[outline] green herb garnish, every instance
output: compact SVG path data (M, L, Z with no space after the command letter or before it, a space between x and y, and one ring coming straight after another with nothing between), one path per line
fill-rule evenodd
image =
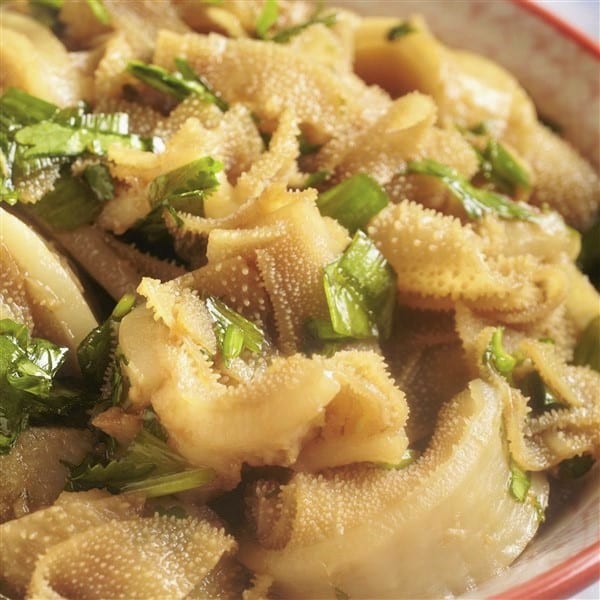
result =
M362 231L358 231L342 256L324 268L324 289L328 307L331 329L318 320L312 331L326 340L338 339L342 337L354 339L380 338L385 339L390 335L392 318L396 297L396 276L389 264L370 239Z
M219 349L226 364L231 359L239 357L244 349L254 353L261 353L266 343L264 333L253 323L229 307L219 299L209 296L205 301L207 309L213 321L213 326Z
M261 39L267 39L267 35L269 30L277 21L279 14L279 9L277 0L265 0L263 7L257 19L255 28L257 37Z
M288 28L283 29L275 33L270 39L276 43L288 43L293 38L309 27L316 24L321 24L327 27L332 27L337 21L337 17L336 13L330 13L324 14L318 9L313 16L305 22Z
M105 155L111 145L120 145L146 151L152 151L156 149L158 140L143 138L135 134L127 134L108 132L99 130L71 127L50 121L46 121L24 127L15 134L15 139L20 145L28 147L24 152L24 158L49 157L58 156L73 157L88 153L95 155Z
M512 154L501 143L494 139L490 139L484 150L480 155L480 169L484 177L502 191L513 194L519 189L529 190L531 186L529 174L526 170Z
M419 161L412 161L407 164L407 173L416 173L435 177L441 180L447 188L462 204L469 218L477 219L482 217L486 214L493 214L506 219L531 219L533 216L531 212L522 206L514 202L507 197L485 189L476 188L463 177L454 169L430 159Z
M221 111L226 111L229 107L192 68L184 58L175 58L176 71L171 73L162 67L137 61L131 61L127 67L127 71L139 80L160 91L168 94L181 101L191 95L195 95L205 102L215 104Z
M205 485L214 479L216 473L210 468L194 468L182 457L161 440L143 428L125 451L121 458L113 459L106 464L87 459L78 466L72 466L66 489L78 491L96 488L106 488L113 493L142 492L148 497L157 497L174 494Z
M151 205L156 206L162 203L167 203L176 210L200 216L204 215L203 202L205 197L217 188L219 183L216 174L223 169L222 163L210 157L203 157L176 169L158 176L151 182L148 194Z
M77 356L80 368L84 377L94 385L98 387L102 385L113 360L116 346L118 323L133 309L135 302L135 295L126 293L119 301L114 308L110 316L100 325L91 331L82 341L77 350Z
M110 15L105 6L102 0L86 0L86 1L94 16L101 24L105 25L109 25L111 20Z
M503 346L503 327L499 327L494 330L490 341L482 357L483 364L489 367L510 381L512 381L512 373L518 362L517 358L505 350Z
M406 449L403 454L400 460L396 463L378 463L378 466L386 470L401 470L412 464L419 458L420 454L418 451L411 449Z
M177 258L173 246L173 238L167 225L169 220L175 228L183 224L179 211L199 216L204 216L204 199L217 188L219 182L216 174L222 170L223 166L220 162L210 157L203 157L174 170L156 177L149 186L149 198L152 208L150 212L136 223L124 236L128 242L136 244L140 249L165 258Z
M566 406L558 399L556 394L546 385L537 371L532 371L525 376L519 383L518 387L530 401L530 405L536 414L551 410L559 409Z
M330 178L332 174L329 170L320 170L309 174L306 178L304 184L302 185L302 189L306 189L312 187L318 187L322 183L326 182Z
M411 33L418 31L410 22L402 22L397 25L391 28L386 35L386 39L389 41L394 41L403 37Z
M98 164L86 167L81 176L72 176L67 168L56 181L52 190L48 192L36 203L28 209L57 230L72 230L84 225L92 223L102 210L105 201L113 196L112 180L107 168L103 165Z
M389 200L385 192L368 174L358 174L349 178L332 188L320 194L317 200L317 205L321 214L335 219L348 229L352 233L365 227L373 216L374 216L388 204Z
M58 373L66 358L67 348L60 347L44 339L31 337L26 326L3 318L0 322L0 454L7 453L19 435L28 425L30 417L49 418L67 414L87 401L80 387L74 382L58 379Z
M509 466L510 470L510 474L509 489L511 494L517 501L522 503L526 500L531 484L531 479L529 473L522 470L516 462L511 457Z

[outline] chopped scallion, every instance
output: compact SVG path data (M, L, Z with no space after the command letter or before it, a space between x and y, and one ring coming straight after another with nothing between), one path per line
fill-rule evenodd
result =
M172 96L181 101L191 95L196 95L206 102L214 103L223 111L227 110L228 106L193 70L187 61L181 58L175 58L175 64L178 71L171 73L162 67L137 61L131 61L127 67L127 71L139 80L156 89Z
M496 185L499 190L513 194L519 188L527 190L531 188L531 183L529 175L527 171L512 154L508 151L504 145L494 139L490 139L481 156L481 167L484 177Z
M412 161L407 164L407 173L414 173L436 177L442 181L450 192L461 202L467 214L470 218L478 219L489 213L508 219L531 219L533 215L530 211L519 204L514 202L507 197L485 189L476 188L471 184L454 169L430 159L419 161Z
M349 178L332 188L320 194L317 200L317 205L322 215L334 218L344 226L352 233L365 227L373 216L388 204L389 200L386 194L376 181L366 174L358 174Z
M327 27L331 27L337 23L337 13L332 13L322 14L320 10L317 10L315 14L309 19L303 23L283 29L275 33L270 39L276 43L288 43L293 38L309 27L316 24L321 24Z
M109 25L111 20L110 15L105 6L102 0L86 0L87 4L91 10L94 16L101 24L105 25Z
M58 230L72 230L84 225L92 223L102 210L103 204L89 184L81 177L74 177L65 171L56 181L52 190L48 192L36 203L30 206L30 210L48 224Z
M260 353L266 343L264 333L253 323L229 307L219 299L210 296L205 299L207 309L212 319L218 345L225 362L237 357L246 349L253 353Z
M511 458L509 463L510 473L509 489L511 494L517 501L522 503L526 500L531 484L531 479L529 473L522 470L516 462Z
M386 37L388 41L394 41L403 37L418 30L409 22L405 22L400 23L389 30Z
M483 355L483 361L484 365L491 367L498 373L511 381L512 372L519 362L516 357L506 351L503 346L503 328L499 327L494 330L490 341Z
M156 497L173 494L204 485L214 479L215 473L211 468L194 468L181 456L173 450L163 441L145 429L142 429L135 439L129 446L121 458L110 460L106 465L100 462L94 463L92 459L87 459L77 466L72 466L67 488L73 491L85 490L93 488L106 488L115 493L134 492L143 492L149 497Z
M381 337L385 339L389 336L396 297L396 278L392 268L370 239L362 231L358 231L342 256L324 268L324 287L333 333L349 338L361 339ZM321 327L317 332L325 330Z
M174 209L200 216L204 215L203 206L203 200L210 193L215 190L219 183L216 174L223 169L222 163L210 157L203 157L157 177L152 182L149 188L149 199L152 207L164 202L169 203Z
M279 9L277 0L265 0L263 7L257 19L255 28L257 37L261 39L266 39L269 30L277 21L279 14Z
M132 294L126 294L119 301L114 308L110 316L102 324L95 328L82 340L77 350L77 357L82 374L96 386L102 385L106 374L109 369L116 345L116 328L118 324L133 308L136 297Z

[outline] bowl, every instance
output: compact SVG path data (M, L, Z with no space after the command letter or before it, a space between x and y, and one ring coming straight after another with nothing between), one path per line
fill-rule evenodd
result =
M522 84L534 100L539 114L560 125L562 133L580 152L598 168L600 164L599 124L600 116L600 47L577 30L538 5L526 0L506 0L502 1L466 0L447 2L440 0L352 0L335 3L369 16L396 16L404 18L413 14L421 14L435 34L448 45L481 53L507 68ZM478 587L474 592L465 594L462 598L543 599L569 597L600 579L600 471L597 466L588 476L588 480L566 504L556 517L549 519L521 556L507 571ZM582 597L595 597L592 589Z

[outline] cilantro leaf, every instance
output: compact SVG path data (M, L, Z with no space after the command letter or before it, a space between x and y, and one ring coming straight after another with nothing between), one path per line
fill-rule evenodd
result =
M174 209L200 216L204 215L203 200L208 194L215 190L219 183L216 174L223 169L223 164L209 156L193 161L176 169L156 177L151 183L149 189L149 198L151 205L155 206L163 202L169 203Z
M25 326L8 319L1 319L0 324L0 454L8 452L21 431L27 427L30 417L46 418L66 414L87 400L79 386L73 382L57 380L58 373L66 358L67 349L56 345L42 338L32 338Z
M86 172L81 176L72 176L67 167L61 174L54 184L54 188L48 192L36 203L30 206L29 210L57 230L72 230L84 225L92 223L102 210L104 201L100 199L86 179ZM88 178L90 175L88 166Z
M107 153L109 147L114 144L147 151L151 151L154 147L154 140L145 139L135 134L123 134L91 129L73 127L49 121L44 121L39 123L22 127L15 135L15 140L20 144L28 147L24 152L24 158L33 158L43 156L78 156L86 152L96 155L103 155Z
M132 294L126 294L119 301L114 308L110 316L100 325L92 330L80 343L77 350L77 358L82 374L97 387L101 386L104 381L105 376L110 366L111 358L116 346L116 331L119 321L133 309L136 297Z
M67 489L77 491L95 488L106 488L113 493L142 492L149 497L156 497L173 494L204 485L214 479L215 475L213 469L192 467L184 458L173 450L163 441L145 429L142 429L135 439L127 448L121 458L114 458L106 464L94 463L90 457L77 466L71 466Z
M187 212L199 216L204 216L204 199L220 185L216 174L222 170L223 164L210 157L203 157L167 173L160 175L153 180L149 188L149 199L153 208L146 216L139 220L124 236L126 240L155 255L172 259L177 258L173 245L173 237L169 231L166 219L170 220L177 228L183 223L177 211Z
M88 165L82 173L83 180L87 183L94 194L99 201L106 201L110 199L114 196L114 183L107 165L100 163Z
M522 206L514 202L507 197L485 189L476 188L463 177L454 169L430 159L419 161L411 161L407 163L406 173L416 173L435 177L441 180L447 188L462 204L469 218L477 219L482 217L486 214L490 213L506 219L519 219L524 220L533 218L532 213Z

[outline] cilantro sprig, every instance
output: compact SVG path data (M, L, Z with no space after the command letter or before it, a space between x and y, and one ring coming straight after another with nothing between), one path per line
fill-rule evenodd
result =
M125 235L126 240L155 255L161 255L167 258L174 258L173 238L167 225L167 219L177 227L181 226L183 222L178 212L204 217L204 199L218 188L219 182L217 175L223 168L223 164L209 156L195 160L169 172L157 176L149 186L148 198L152 207L150 212L138 221Z
M91 456L78 465L72 467L66 489L78 491L104 487L113 493L123 493L140 492L151 498L174 494L205 485L214 479L215 471L206 467L196 468L191 465L180 455L169 447L167 443L143 428L133 441L125 450L120 458L115 457L106 462L97 462Z
M15 88L8 88L0 98L0 200L13 204L19 200L18 184L49 167L62 166L61 192L54 195L42 211L46 214L54 213L56 209L67 222L66 229L92 220L98 209L93 199L106 200L112 185L107 168L99 166L85 172L82 176L70 174L77 181L67 182L70 173L68 167L80 156L104 156L111 145L116 144L153 152L162 149L163 145L159 138L145 138L129 131L129 116L125 113L89 113L89 108L83 101L64 109ZM73 199L82 196L83 210L73 204ZM71 212L80 214L79 220L68 217ZM60 219L54 219L54 225L60 225Z
M65 361L68 350L45 339L32 337L25 325L17 323L9 319L1 319L0 324L0 454L7 453L15 442L20 432L27 428L31 418L43 420L63 416L87 404L89 399L80 385L72 380L59 377L59 372Z

